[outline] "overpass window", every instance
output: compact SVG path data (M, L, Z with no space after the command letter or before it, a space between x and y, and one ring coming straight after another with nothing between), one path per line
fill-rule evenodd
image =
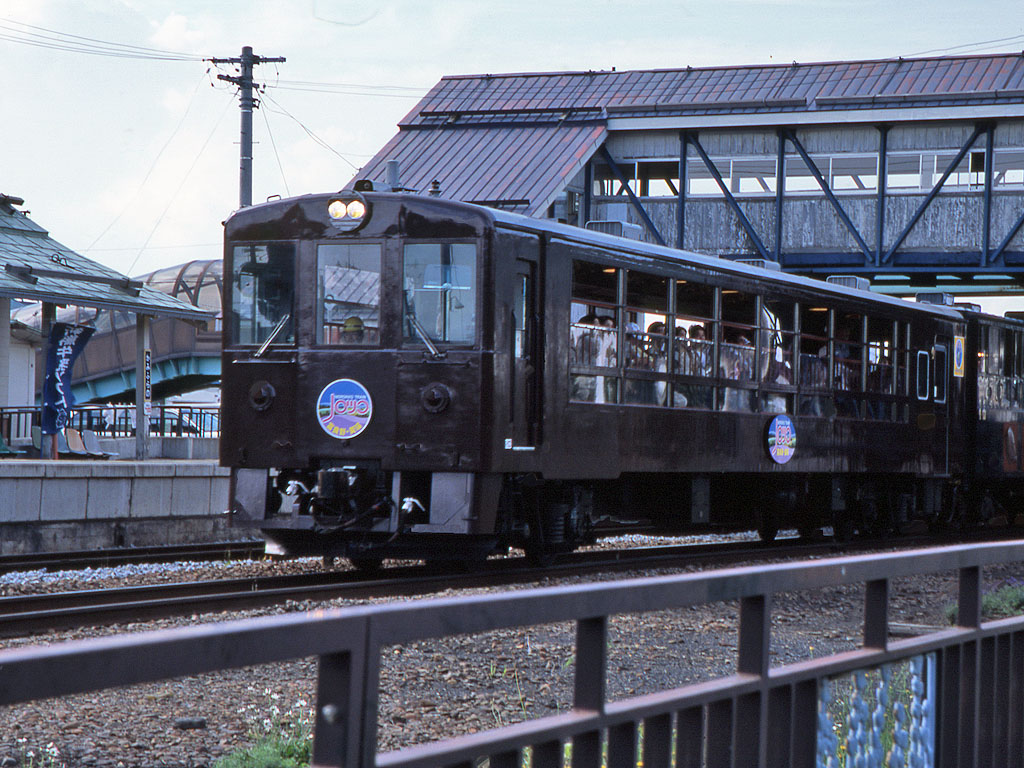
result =
M377 244L320 244L317 249L317 344L375 345L379 342L381 246Z
M259 345L267 341L279 326L273 341L279 344L293 344L295 340L294 295L295 273L295 246L291 243L267 243L256 245L236 245L232 251L231 341L236 344Z

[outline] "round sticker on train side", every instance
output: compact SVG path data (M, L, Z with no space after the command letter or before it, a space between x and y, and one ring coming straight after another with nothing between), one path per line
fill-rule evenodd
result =
M796 434L794 424L788 415L780 414L771 421L767 433L767 446L770 457L778 464L785 464L793 457L796 447Z
M344 440L350 439L361 433L371 420L373 407L372 400L368 391L361 383L351 379L337 379L324 387L317 400L317 416L319 424L329 436Z

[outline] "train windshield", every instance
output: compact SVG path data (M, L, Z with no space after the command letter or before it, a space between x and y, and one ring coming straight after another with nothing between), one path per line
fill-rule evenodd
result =
M231 342L237 344L293 344L295 340L294 310L293 306L295 246L291 243L269 243L257 245L239 245L234 248L231 281Z
M318 310L317 343L351 345L376 345L379 341L381 246L377 244L331 244L319 244L317 251Z
M431 244L407 244L404 251L404 336L407 342L422 341L426 338L433 342L456 344L471 344L475 341L477 288L476 247L472 244L435 243Z

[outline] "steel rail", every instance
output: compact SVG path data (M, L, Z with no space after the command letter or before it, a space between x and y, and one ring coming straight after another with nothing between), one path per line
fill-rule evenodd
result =
M171 562L186 560L208 561L226 559L251 559L264 555L264 541L248 541L214 542L179 545L166 545L146 547L129 547L94 550L0 555L0 573L25 570L69 570L126 564Z
M20 636L41 632L129 622L147 621L217 612L259 609L292 602L420 596L443 590L504 586L592 573L719 565L755 560L835 555L839 546L829 540L808 542L796 539L784 539L770 545L748 543L667 545L637 549L583 551L568 555L551 567L539 568L526 565L525 558L491 559L472 572L427 572L427 566L403 566L384 569L384 576L353 571L248 578L0 597L0 636ZM845 552L877 548L883 543L868 541L840 548ZM900 546L921 546L921 538L900 539Z

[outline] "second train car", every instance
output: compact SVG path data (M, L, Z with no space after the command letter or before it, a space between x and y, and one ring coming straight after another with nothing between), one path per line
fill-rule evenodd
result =
M830 524L839 539L859 531L883 534L914 518L954 525L1014 507L1021 485L1022 322L937 303L911 302L861 290L851 278L824 283L761 267L683 252L482 207L418 195L346 191L274 201L239 210L226 223L221 462L231 468L231 514L261 529L275 552L349 557L358 565L374 567L385 557L470 560L516 545L542 563L622 524L667 534L693 530L756 530L768 540L784 525L809 533Z

